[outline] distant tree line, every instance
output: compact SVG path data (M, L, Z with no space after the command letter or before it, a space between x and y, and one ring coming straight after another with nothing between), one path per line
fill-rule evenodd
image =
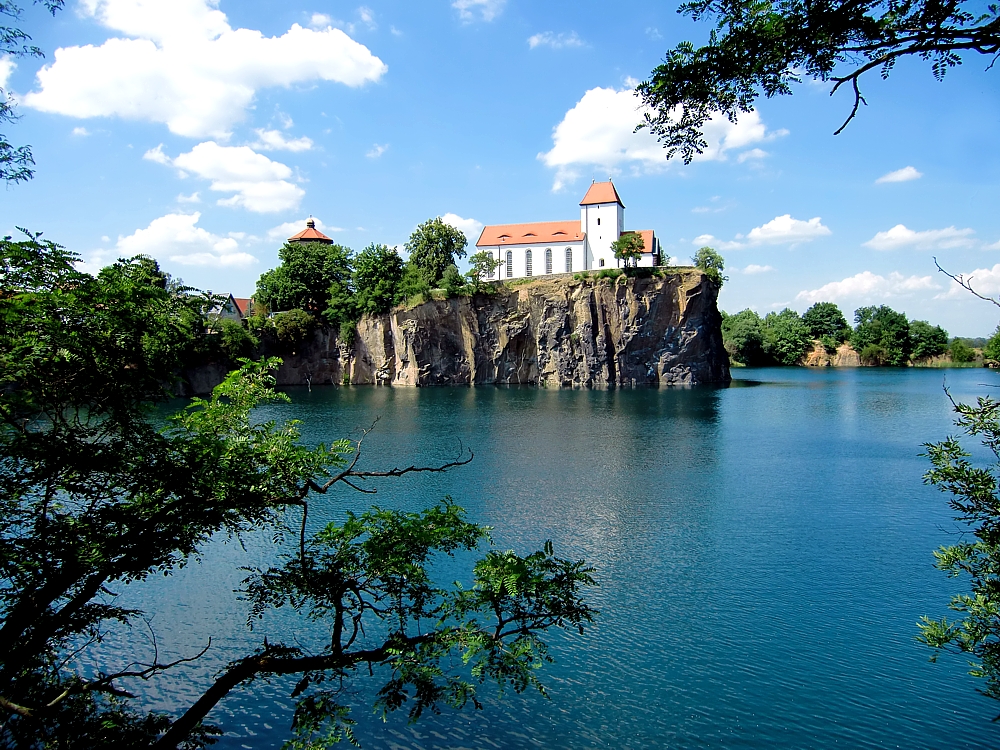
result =
M750 308L732 315L723 312L722 330L725 348L735 363L751 366L782 365L797 365L817 341L832 355L842 343L849 343L858 353L862 364L880 366L902 366L948 353L953 362L961 363L972 362L977 355L969 342L960 338L950 339L947 331L926 321L908 320L905 314L884 305L857 308L854 315L854 327L850 326L838 306L830 302L818 302L801 315L790 309L769 313L762 318ZM986 343L983 354L986 359L1000 359L1000 327Z

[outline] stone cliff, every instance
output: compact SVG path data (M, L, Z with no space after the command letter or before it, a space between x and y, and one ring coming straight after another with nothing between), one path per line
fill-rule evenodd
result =
M277 375L279 385L324 384L370 384L396 386L495 384L524 384L570 387L619 387L730 382L729 362L721 338L721 318L716 305L718 287L698 270L684 269L660 277L603 279L562 276L543 277L515 286L502 286L494 293L427 302L411 308L398 308L385 315L362 318L352 346L338 342L332 330L318 330L294 352L274 352L285 360Z

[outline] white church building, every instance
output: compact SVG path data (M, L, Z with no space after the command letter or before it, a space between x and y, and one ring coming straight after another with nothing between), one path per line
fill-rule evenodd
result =
M622 262L615 258L611 246L622 234L635 233L642 237L644 246L638 265L649 267L659 265L660 247L653 230L625 230L624 206L612 182L593 182L580 204L581 212L580 220L485 226L475 247L480 251L491 251L500 264L494 279L522 278L557 273L568 273L621 267Z

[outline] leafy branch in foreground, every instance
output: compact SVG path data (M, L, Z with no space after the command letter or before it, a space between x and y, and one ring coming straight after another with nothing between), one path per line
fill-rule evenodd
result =
M853 94L852 109L835 134L840 134L865 102L858 82L865 73L876 69L887 79L899 59L917 57L930 63L933 76L941 81L949 68L962 64L962 53L973 52L992 57L991 68L1000 50L1000 6L960 0L902 0L825 0L819 3L803 0L694 0L681 5L679 12L695 20L708 19L716 22L707 44L699 47L688 41L678 44L636 90L649 111L638 129L647 128L666 148L668 160L679 153L687 164L708 146L703 133L707 121L720 114L735 122L740 113L751 112L758 96L788 95L803 77L832 82L831 95L846 86Z
M431 580L427 568L435 556L474 550L488 538L487 529L465 522L463 512L449 500L417 515L376 509L307 537L309 497L344 486L371 492L365 481L455 468L472 461L471 451L441 464L372 471L359 469L364 439L303 446L297 422L259 421L258 406L289 401L274 390L276 359L243 363L212 394L166 420L153 410L170 396L170 373L178 371L202 325L208 299L170 285L150 258L123 259L94 277L75 271L76 255L30 232L24 241L0 240L0 748L202 748L216 731L202 720L233 688L261 677L300 674L294 729L303 748L352 737L348 708L337 700L339 687L361 665L387 675L378 706L389 712L412 700L411 714L474 702L475 684L488 680L519 689L537 683L533 671L547 659L540 633L552 627L582 627L593 615L579 595L592 581L587 567L553 557L551 548L527 557L492 551L476 565L469 591L439 588ZM116 603L121 587L173 572L196 557L220 532L234 536L259 528L273 528L277 545L294 534L282 566L250 575L243 593L258 616L279 605L294 608L329 629L329 643L316 651L265 641L256 651L232 662L179 718L147 710L128 688L137 682L159 679L207 653L212 643L192 645L186 657L162 661L154 644L152 660L120 666L108 664L97 647L114 631L126 639L147 614ZM445 668L456 653L466 661L464 677Z
M970 584L970 593L952 597L950 608L959 614L958 620L921 618L919 640L936 650L932 661L943 651L962 653L972 657L970 674L986 679L986 686L982 693L1000 700L1000 501L996 469L974 466L970 455L956 438L950 437L943 442L925 445L933 468L925 474L924 480L950 495L949 503L959 519L970 527L968 539L936 551L937 567L954 577L967 576ZM975 406L953 402L957 415L956 424L968 436L978 438L1000 463L1000 402L980 396Z

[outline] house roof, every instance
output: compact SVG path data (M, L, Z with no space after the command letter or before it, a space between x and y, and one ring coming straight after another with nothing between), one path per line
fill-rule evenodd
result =
M249 315L251 306L251 298L238 298L232 297L233 301L237 307L242 317L246 317Z
M623 235L628 234L639 234L642 238L644 246L642 252L644 253L653 253L655 250L654 230L634 230L622 232Z
M610 180L606 182L593 182L580 204L582 206L609 203L617 203L625 208L612 182Z
M315 228L315 220L311 218L307 220L305 229L289 238L287 242L291 243L302 242L316 242L326 244L332 244L333 240Z
M587 236L582 232L579 219L569 221L541 222L520 224L492 225L484 227L476 247L487 246L538 244L546 244L562 242L580 242Z

